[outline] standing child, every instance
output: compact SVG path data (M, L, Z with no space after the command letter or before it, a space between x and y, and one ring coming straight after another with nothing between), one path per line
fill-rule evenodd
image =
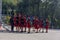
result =
M36 30L36 33L38 33L39 25L39 21L37 16L35 19L35 21L34 26Z
M45 26L46 30L46 33L48 33L49 22L47 18L46 20L46 28Z
M19 31L19 18L17 13L16 22L16 31Z
M31 29L30 21L30 17L28 17L27 24L28 29L28 33L30 33L30 27Z
M21 21L20 19L21 23L21 32L23 32L24 22L24 18L25 17L21 16Z

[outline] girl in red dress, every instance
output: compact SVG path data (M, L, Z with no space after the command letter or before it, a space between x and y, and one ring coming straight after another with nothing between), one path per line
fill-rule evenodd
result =
M36 33L38 33L39 25L39 21L37 17L34 22L34 26L36 30Z
M19 23L18 19L18 15L15 15L14 18L14 26L16 27L16 31L20 31L18 30L19 28L18 22Z
M46 30L46 34L48 32L49 22L47 18L46 20L46 28L45 26Z
M18 32L19 30L19 21L17 20L19 20L17 15L16 20L16 28Z
M30 17L28 17L27 24L28 29L28 33L30 33L30 27L31 29L30 21Z
M25 17L21 16L21 21L20 19L21 25L21 32L23 32L24 22L24 18Z

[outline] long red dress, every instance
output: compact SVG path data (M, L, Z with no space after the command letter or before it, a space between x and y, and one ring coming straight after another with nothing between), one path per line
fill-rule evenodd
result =
M27 23L27 27L30 28L31 28L30 21L30 19L28 19Z
M39 29L39 20L34 20L34 25L35 29Z
M20 23L21 21L21 27L24 27L24 18L21 18Z

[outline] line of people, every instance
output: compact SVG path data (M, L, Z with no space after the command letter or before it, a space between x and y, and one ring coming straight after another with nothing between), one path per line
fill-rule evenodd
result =
M29 34L32 27L34 31L35 30L37 34L42 28L43 30L45 27L46 30L46 34L48 31L49 23L48 19L45 19L45 21L42 19L40 19L36 16L33 17L33 21L30 20L30 16L26 17L27 16L19 14L12 16L10 19L11 31L14 31L14 27L16 27L16 31L21 32L26 32L27 30L26 29L28 28L28 32ZM44 31L45 30L41 31L44 32ZM22 30L25 29L24 31Z

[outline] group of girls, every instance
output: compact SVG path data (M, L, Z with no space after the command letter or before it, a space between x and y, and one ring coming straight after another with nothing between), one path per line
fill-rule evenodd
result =
M40 30L45 28L47 33L48 32L49 22L47 18L45 19L45 23L44 23L44 20L43 19L40 19L36 16L33 17L33 21L30 20L30 16L26 17L26 15L21 15L21 14L14 15L13 21L14 21L14 27L16 27L16 31L18 31L18 32L27 32L30 33L32 28L37 34ZM28 31L27 31L28 28ZM44 24L46 24L44 25ZM43 32L43 31L42 32Z

